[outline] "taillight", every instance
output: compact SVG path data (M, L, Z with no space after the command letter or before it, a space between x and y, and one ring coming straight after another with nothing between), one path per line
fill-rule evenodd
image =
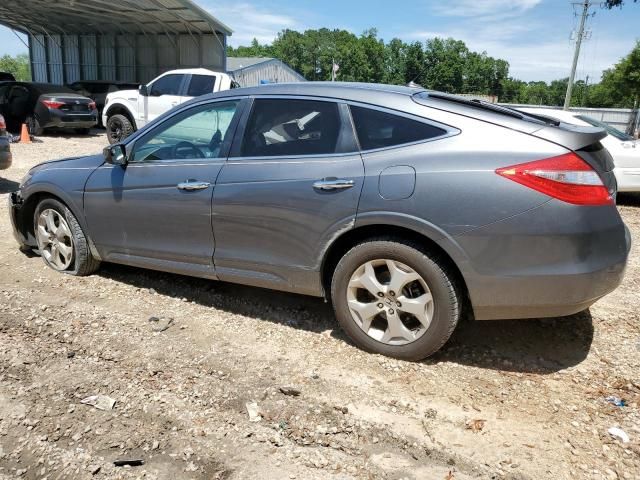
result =
M65 105L65 102L56 101L52 100L42 100L42 102L46 107L54 109L58 109Z
M573 152L559 156L498 169L497 174L559 200L576 205L612 205L614 201L597 172L581 158Z
M0 130L4 130L6 129L6 125L4 117L1 114L0 117Z
M95 110L96 108L96 103L92 101L88 105L89 110Z

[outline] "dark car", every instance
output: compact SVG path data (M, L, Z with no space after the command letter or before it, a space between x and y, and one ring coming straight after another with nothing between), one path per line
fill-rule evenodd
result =
M0 114L0 170L8 169L12 163L12 155L10 149L10 142L8 134L6 128L4 117Z
M106 96L110 93L122 90L138 90L140 84L134 83L103 81L94 80L96 81L78 81L68 85L74 91L95 101L99 114L98 122L101 123L101 116L105 106L106 100Z
M97 124L98 114L95 102L91 99L78 94L67 87L58 85L24 82L6 82L0 84L0 114L3 114L7 123L7 127L10 132L19 132L22 124L26 123L32 135L41 135L46 129L72 129L81 134L87 134L91 128Z
M10 81L14 81L16 80L13 74L6 72L0 72L0 82Z
M547 122L501 107L417 88L377 85L308 82L232 90L197 98L177 107L99 155L48 162L32 168L17 192L11 195L10 212L16 237L23 248L35 248L51 268L70 275L88 275L104 261L330 298L338 320L357 345L370 351L415 361L434 353L447 341L464 311L477 320L564 316L583 311L621 283L631 245L630 235L615 206L616 186L611 156L599 141L607 134L602 129Z

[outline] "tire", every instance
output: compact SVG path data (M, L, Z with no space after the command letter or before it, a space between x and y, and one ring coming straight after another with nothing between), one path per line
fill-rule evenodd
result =
M117 114L108 118L106 127L107 137L110 144L115 144L121 142L133 133L135 129L132 123L125 115Z
M73 213L62 203L52 198L48 198L41 201L35 209L34 218L34 230L40 254L47 265L53 269L62 273L77 276L86 276L95 272L100 267L100 261L94 258L90 250L87 238ZM52 247L46 247L38 227L40 222L44 213L48 217L57 218L59 229L63 219L66 224L69 235L62 233L58 235L49 234L59 239L64 236L69 238L59 242L71 247L71 254L67 265L61 261L62 256L58 256L58 262L54 258Z
M42 136L44 132L44 128L41 127L38 119L34 116L30 116L24 121L27 125L28 131L30 135L37 136Z
M455 285L454 276L444 262L435 255L422 251L418 246L388 238L379 238L366 241L355 246L342 257L335 268L331 284L331 297L337 319L344 330L357 346L366 351L409 361L421 360L437 352L449 339L459 321L462 304L462 297ZM374 297L369 288L360 288L362 278L371 278L366 273L374 271L378 283L373 286L375 291L379 285L383 290ZM378 312L371 322L368 329L354 305L360 308L363 304L372 309L365 312ZM402 323L400 330L395 328L395 333L401 331L404 337L392 336L391 321L387 318L396 319L393 325L400 325L397 320ZM398 274L398 278L405 279L417 278L408 283L392 282L392 267ZM406 310L413 309L415 304L419 305L421 321ZM393 292L392 283L404 286L400 292ZM366 265L371 265L373 270L367 270ZM430 294L433 301L428 300Z

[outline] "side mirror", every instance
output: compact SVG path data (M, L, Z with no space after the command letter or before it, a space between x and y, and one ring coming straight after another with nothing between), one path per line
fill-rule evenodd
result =
M147 86L148 85L140 85L139 88L139 92L141 96L148 97L149 95L149 90Z
M105 148L103 151L104 157L106 162L110 164L115 165L125 166L128 162L125 145L120 144L116 144Z

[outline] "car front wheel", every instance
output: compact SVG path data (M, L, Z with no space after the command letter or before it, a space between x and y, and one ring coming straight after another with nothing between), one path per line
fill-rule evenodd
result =
M63 204L55 199L49 198L40 202L35 210L34 219L34 230L40 255L48 266L57 271L77 276L86 276L96 271L101 263L91 254L87 239L81 227L72 212Z
M115 144L124 140L134 132L134 128L132 123L126 116L119 114L108 117L106 129L108 140L110 144Z
M334 308L338 321L356 345L368 351L410 361L421 360L433 354L443 346L452 334L460 317L461 299L455 285L454 278L445 262L436 255L425 253L417 246L386 239L369 240L355 246L342 257L335 269L332 281L331 291Z

